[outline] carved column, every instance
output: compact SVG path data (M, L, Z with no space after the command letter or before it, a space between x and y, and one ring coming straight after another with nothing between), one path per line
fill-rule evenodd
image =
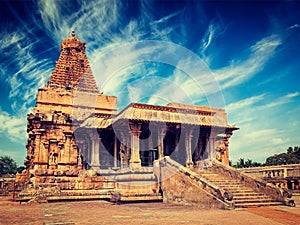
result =
M192 133L193 135L193 128L188 128L190 129L186 131L185 147L186 149L186 167L191 167L193 166L192 155L191 142L193 137Z
M205 143L203 143L203 158L204 160L209 158L209 135L207 132L204 136Z
M128 167L129 157L129 146L128 148L129 143L128 138L123 131L122 133L121 131L121 139L119 155L120 155L121 168Z
M117 166L117 138L115 134L114 141L114 168L117 168L118 164Z
M63 132L65 133L66 141L64 146L65 154L61 156L61 161L65 162L67 164L73 163L73 162L72 158L75 156L72 157L72 146L71 142L72 134L71 132ZM77 154L76 155L77 157Z
M91 167L94 168L98 168L100 167L99 152L100 140L101 140L99 136L97 131L96 131L92 133L91 137L92 143L91 148L92 146L91 157Z
M211 132L209 139L209 157L211 160L215 160L216 158L215 142L216 136L212 133Z
M223 162L227 165L229 165L229 139L232 135L232 131L228 132L226 132L226 135L224 139L224 143L225 147L224 152L224 160Z
M294 180L291 180L292 188L291 190L295 190L295 184Z
M180 125L176 125L175 132L175 151L174 149L175 154L178 154L179 150L179 129L178 131L177 126L178 126Z
M202 142L200 134L200 132L196 141L195 156L195 162L200 161L201 157L201 150Z
M164 139L166 132L166 127L159 127L158 125L158 159L160 159L164 157Z
M129 122L131 137L131 149L130 166L133 167L141 167L140 150L139 142L139 138L141 131L141 123L137 123L131 122L130 124Z
M40 155L40 151L41 137L41 132L35 132L35 147L34 156L34 160L35 164L37 162L39 162Z
M43 129L37 129L37 131L35 133L35 141L34 158L34 164L47 164L48 156L47 152L43 144L41 138L42 140L42 135L45 130ZM39 165L38 167L40 167Z
M215 141L214 137L210 136L209 139L208 143L209 143L208 147L209 151L208 156L209 154L209 159L215 160L214 159L216 158L214 152L215 145Z
M148 139L148 149L153 149L153 145L152 134L151 134Z

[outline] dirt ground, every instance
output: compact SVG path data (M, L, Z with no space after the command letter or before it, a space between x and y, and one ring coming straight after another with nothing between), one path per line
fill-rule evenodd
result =
M19 225L29 224L40 225L55 225L74 224L78 225L93 224L124 224L128 225L135 224L153 225L162 224L198 224L203 225L228 224L232 225L249 224L261 225L268 224L277 225L282 224L289 225L300 224L300 198L296 200L297 206L295 208L282 206L278 207L268 207L228 210L201 209L194 207L165 204L160 202L146 203L137 203L114 205L105 201L86 201L64 202L59 202L36 204L21 204L11 201L6 197L0 197L0 224L6 225L10 224Z

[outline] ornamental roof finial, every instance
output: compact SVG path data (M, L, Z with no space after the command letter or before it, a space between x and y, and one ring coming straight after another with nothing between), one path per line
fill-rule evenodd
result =
M72 33L72 37L75 37L75 31L73 29Z

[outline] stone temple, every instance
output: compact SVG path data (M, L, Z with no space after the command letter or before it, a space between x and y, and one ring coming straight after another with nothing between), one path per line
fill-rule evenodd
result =
M95 199L108 199L117 193L123 201L142 200L162 200L166 202L223 208L244 207L251 205L264 205L287 204L289 195L279 188L265 183L239 171L235 170L228 165L229 139L237 127L228 124L225 110L223 109L177 103L170 103L164 106L135 103L131 103L118 114L117 109L117 97L102 94L97 86L85 52L85 43L78 39L74 32L60 44L60 55L49 81L44 87L39 88L33 113L29 114L27 129L28 133L26 167L22 174L18 174L16 180L21 191L16 200L23 201L33 200L42 201Z

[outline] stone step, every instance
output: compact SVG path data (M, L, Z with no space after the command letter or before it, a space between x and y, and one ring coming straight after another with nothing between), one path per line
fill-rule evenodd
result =
M197 171L198 174L206 179L220 188L224 190L229 190L233 195L233 200L235 204L234 204L236 208L247 207L269 206L274 205L282 205L282 203L281 202L277 202L269 197L262 193L258 193L249 187L245 186L243 183L236 179L232 179L227 177L208 170L204 170L206 171Z
M121 195L121 201L156 201L161 200L164 198L159 194L155 194L151 195L145 194L146 195L140 194L142 195Z
M223 184L219 184L218 187L225 188L240 189L247 188L243 185L239 184L233 185L231 185L227 184L229 185Z
M267 196L263 195L248 195L246 196L233 196L233 200L239 200L254 199L264 199L268 198Z
M241 184L241 182L233 180L217 180L207 179L215 183L217 183L224 184L222 183L227 184Z
M61 190L60 195L66 196L70 195L71 196L81 196L96 195L100 195L104 194L104 195L109 193L115 189L113 188L109 188L111 189L106 188L108 189L92 190Z
M240 194L245 193L249 194L250 193L257 193L251 189L245 188L230 188L222 187L223 190L227 190L235 194Z
M198 174L201 175L203 177L208 177L212 179L223 179L225 178L218 175L210 174Z
M237 181L226 181L228 180L225 181L221 180L217 180L209 179L205 178L211 182L221 185L223 184L230 185L235 185L240 184L238 185L243 185L241 182Z
M269 206L275 206L282 205L282 203L280 202L263 202L255 203L251 202L253 203L241 203L235 204L235 208L241 208L254 207Z
M238 192L250 192L248 191L255 192L251 189L246 187L233 187L221 186L223 187L218 186L221 188L225 190L229 190L233 192L237 191Z
M241 182L229 181L219 181L221 182L218 181L207 179L208 180L211 182L215 183L219 185L242 185L242 183Z
M102 194L98 195L80 195L82 196L76 195L70 195L52 196L48 196L46 199L49 201L56 201L73 200L92 200L105 199L109 199L111 195L109 194Z
M256 197L261 196L266 196L262 193L250 192L244 192L246 193L240 192L236 192L232 194L234 194L234 197L242 197L246 196L244 197L251 196L258 196Z
M240 199L236 199L233 201L237 204L242 203L252 203L267 202L273 202L276 200L273 200L267 197L260 199L256 198L252 198Z

